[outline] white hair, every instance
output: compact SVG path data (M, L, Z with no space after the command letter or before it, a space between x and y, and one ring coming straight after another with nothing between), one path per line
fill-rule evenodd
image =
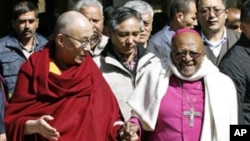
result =
M100 1L96 0L79 0L75 5L73 9L77 11L79 11L83 8L87 6L95 6L99 7L102 15L103 15L103 7Z
M129 0L131 1L127 1L124 5L124 7L128 7L138 11L140 14L149 13L150 13L153 18L154 12L152 6L148 3L144 1L140 0Z

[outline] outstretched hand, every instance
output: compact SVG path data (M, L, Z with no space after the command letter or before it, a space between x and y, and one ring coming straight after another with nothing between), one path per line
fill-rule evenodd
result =
M36 120L30 120L26 121L25 128L25 134L29 134L38 133L44 137L48 139L53 141L57 141L59 139L60 135L60 134L56 129L49 125L48 121L50 121L54 119L52 116L48 115L44 115L42 116Z
M139 141L139 137L138 132L139 134L139 128L137 124L129 122L126 122L121 128L119 131L119 137L121 141Z

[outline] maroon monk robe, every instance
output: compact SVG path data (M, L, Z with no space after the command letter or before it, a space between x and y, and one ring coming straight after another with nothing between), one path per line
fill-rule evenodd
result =
M111 90L97 67L89 55L87 56L82 64L78 66L75 66L65 71L64 70L60 76L49 72L49 63L51 58L48 56L56 56L52 50L54 48L54 44L50 43L41 51L34 53L27 62L22 65L19 73L15 91L13 96L10 101L6 106L5 118L7 137L8 141L48 141L39 134L23 135L25 121L32 119L36 119L43 115L50 115L54 117L54 121L49 121L50 125L57 129L60 134L59 141L111 141L116 140L117 133L119 126L114 126L114 122L123 120L116 100Z

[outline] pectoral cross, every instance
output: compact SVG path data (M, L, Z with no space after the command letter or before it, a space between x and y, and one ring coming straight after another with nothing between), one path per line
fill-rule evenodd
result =
M201 116L201 113L199 112L195 112L195 109L192 107L191 106L189 111L184 111L183 114L187 116L189 116L189 126L192 127L194 126L194 116Z

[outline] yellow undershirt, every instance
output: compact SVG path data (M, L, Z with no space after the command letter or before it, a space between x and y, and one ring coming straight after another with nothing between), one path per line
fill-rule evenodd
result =
M57 66L53 60L50 60L49 65L49 72L51 72L58 75L61 75L61 71L60 70Z

